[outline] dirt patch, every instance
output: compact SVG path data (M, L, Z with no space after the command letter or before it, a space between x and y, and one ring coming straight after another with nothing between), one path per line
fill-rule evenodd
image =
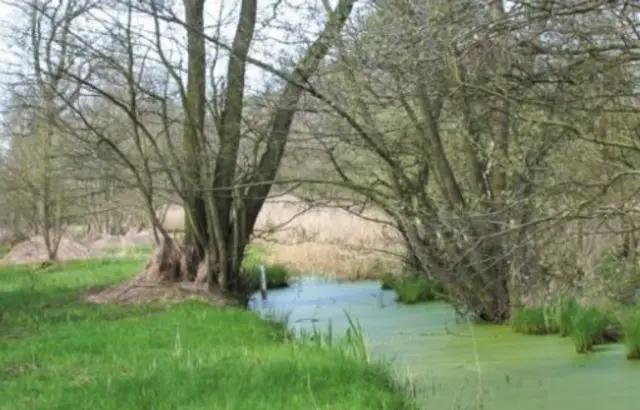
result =
M88 294L84 297L89 303L110 304L140 304L154 302L172 302L186 300L199 300L217 306L239 306L239 303L221 292L209 290L206 280L197 280L198 278L190 277L189 272L195 273L196 266L193 262L193 253L190 248L181 247L172 242L163 243L157 248L149 259L143 271L133 280L115 285L109 288Z
M135 245L135 242L124 236L105 235L95 241L91 245L91 249L102 249L117 246L122 246L122 247Z
M43 236L36 236L15 245L2 261L3 263L14 264L40 262L48 260L48 254ZM60 242L57 255L57 259L60 261L79 259L86 259L90 254L90 250L81 244L72 240L62 238Z
M237 301L226 296L219 292L213 292L209 291L206 283L182 282L165 282L155 283L144 280L142 275L130 281L118 284L105 289L92 292L84 295L84 298L87 302L95 304L120 304L125 305L142 304L156 302L177 302L187 300L197 300L209 303L215 306L228 307L241 307Z

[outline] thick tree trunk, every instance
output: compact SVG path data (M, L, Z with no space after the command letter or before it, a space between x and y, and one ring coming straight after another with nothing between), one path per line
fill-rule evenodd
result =
M188 70L187 88L183 103L185 114L182 142L182 146L184 161L181 175L185 202L185 245L196 249L199 258L204 260L205 254L204 249L208 240L208 233L206 225L207 216L205 211L201 161L203 152L203 146L206 94L206 51L204 37L204 0L184 0L185 14L185 23L188 28L187 37Z
M183 246L178 246L173 240L165 239L148 264L144 278L153 281L192 281L207 282L211 291L215 289L244 298L248 286L240 273L241 262L254 225L277 173L284 151L297 104L309 79L316 71L347 20L356 0L340 0L335 12L331 13L323 32L292 72L282 93L267 138L266 149L251 175L251 181L237 181L236 170L240 145L244 99L244 80L250 46L256 22L257 0L242 0L239 21L232 46L222 113L216 120L220 142L216 154L208 153L204 129L206 70L204 20L204 0L184 0L188 50L188 80L183 102L186 116L184 125L182 143L183 162L181 166L181 179L185 211L185 238ZM249 185L246 189L238 189L239 182Z

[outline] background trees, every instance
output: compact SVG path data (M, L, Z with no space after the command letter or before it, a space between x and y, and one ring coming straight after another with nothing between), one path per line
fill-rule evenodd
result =
M27 138L11 138L4 179L31 181L36 177L12 177L26 160L40 163L38 182L5 184L29 196L34 184L51 188L37 190L40 220L88 221L79 209L91 203L94 210L126 202L137 205L154 226L160 227L153 211L161 202L184 202L187 212L185 243L179 246L159 228L164 245L149 264L148 278L199 280L235 293L243 290L237 272L258 214L272 187L297 187L295 193L312 201L337 201L354 213L367 207L382 210L401 238L408 269L415 275L428 275L443 285L448 299L461 309L492 323L506 320L513 305L586 274L609 245L603 242L586 252L589 234L608 226L609 238L626 258L635 253L635 176L638 160L637 129L637 5L627 2L529 1L525 2L429 1L396 0L364 2L338 1L333 9L327 4L302 5L296 12L318 22L319 32L308 36L301 26L284 28L281 37L291 44L284 56L267 55L265 29L284 23L281 5L264 18L256 1L246 0L228 16L225 4L210 28L204 0L142 4L123 0L108 4L77 1L58 4L36 1L21 7L29 30L12 30L16 38L29 38L29 75L21 77L30 88L14 88L15 101L34 101L27 110L12 110L11 121L15 136L25 114L30 139L46 138L36 145L47 153L20 156ZM115 229L131 212L107 213L97 223ZM260 93L250 88L251 66L267 78ZM44 224L59 233L62 222ZM14 215L24 214L30 207L17 206ZM228 20L234 21L233 31L223 29Z
M238 274L245 247L263 203L269 192L284 152L296 105L303 92L302 86L315 71L339 34L355 2L350 0L339 2L335 10L328 10L326 22L315 40L292 67L282 72L274 66L248 58L257 23L258 3L251 0L243 1L237 19L238 23L231 44L227 44L218 31L211 35L205 32L205 1L174 3L141 5L125 1L107 5L91 14L89 5L70 2L45 4L35 1L22 9L31 19L29 38L38 39L42 30L36 18L62 22L63 32L57 36L53 27L45 55L57 55L60 69L41 68L39 51L34 51L31 61L35 72L31 79L49 90L43 101L57 101L69 114L59 121L46 117L50 126L60 122L59 128L84 145L80 150L97 162L106 161L113 167L125 169L125 178L138 189L151 222L162 231L163 245L148 269L148 278L202 280L223 291L242 292ZM255 163L241 163L241 142L246 139L247 129L244 123L247 66L254 64L287 80L277 95L277 108L268 114L269 124L263 131L261 146L242 147L256 151ZM185 204L188 223L184 246L178 246L160 227L153 208L159 181ZM180 30L186 34L185 62L171 58L171 37L165 37L165 31ZM221 52L228 54L228 66L220 89L214 71L210 72ZM67 64L65 52L71 44L76 45L81 62ZM56 90L58 77L76 88L71 97ZM82 26L73 24L78 17L86 18L93 28L85 38ZM153 27L149 33L137 24L142 18ZM171 111L177 101L181 108L174 118ZM45 113L53 113L53 102L48 102ZM40 81L42 71L51 77ZM118 124L117 130L111 125L114 119Z

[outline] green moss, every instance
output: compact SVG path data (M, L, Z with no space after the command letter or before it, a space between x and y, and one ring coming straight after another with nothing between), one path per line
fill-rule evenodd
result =
M553 314L553 310L544 306L536 306L538 307L518 308L514 311L511 322L511 325L514 330L519 333L535 335L550 334L558 332L558 325Z

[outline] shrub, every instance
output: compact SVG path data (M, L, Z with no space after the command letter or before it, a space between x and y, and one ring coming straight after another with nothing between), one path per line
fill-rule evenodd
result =
M627 351L627 358L633 360L640 360L640 309L636 309L623 320L623 325L624 341Z
M422 276L424 277L410 277L394 280L391 285L397 294L397 301L406 304L415 304L415 303L432 301L438 299L442 294L442 287L430 278Z
M381 289L384 290L390 290L394 289L394 285L397 280L397 279L394 275L390 274L386 274L382 276L381 281Z
M260 265L264 263L264 261L268 255L268 249L264 246L255 244L251 244L246 248L242 265L243 269L248 270L254 269L258 269Z
M288 283L290 276L289 270L283 265L276 264L272 265L265 265L265 270L267 282L267 288L271 289L275 289L288 287ZM244 267L244 272L250 284L251 289L258 290L260 286L260 265L256 266Z
M246 250L244 259L242 265L242 270L246 280L248 281L250 289L254 291L258 290L260 286L260 267L265 259L268 251L265 247L258 245L250 245ZM285 266L280 264L265 265L265 270L267 282L267 287L271 289L283 288L288 286L288 282L291 276L289 269Z
M576 352L582 354L593 350L593 346L602 342L602 336L606 330L609 319L607 314L595 308L580 308L576 313L571 324L570 336L576 348Z
M511 323L512 328L517 332L526 334L537 335L556 333L558 330L558 326L553 315L551 310L543 306L537 306L539 307L519 308L515 310Z
M570 334L571 330L572 324L581 307L575 298L566 298L561 301L556 309L556 321L561 338L562 337L566 337Z

